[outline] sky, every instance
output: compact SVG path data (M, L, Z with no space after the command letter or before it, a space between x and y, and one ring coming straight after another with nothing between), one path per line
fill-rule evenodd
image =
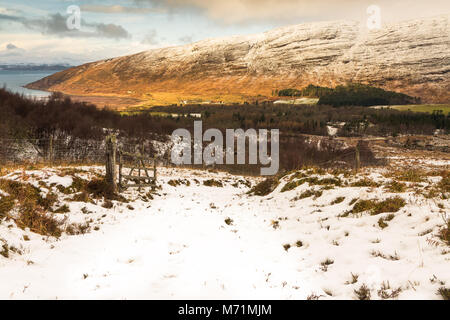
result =
M75 65L107 58L126 55L156 48L192 43L204 39L256 33L267 31L276 27L307 22L337 20L356 20L364 23L368 18L367 8L371 5L378 5L382 24L442 14L450 12L450 1L446 0L343 0L339 1L335 0L124 0L118 1L102 0L14 0L0 0L0 64L33 63L44 63L51 64L64 63Z

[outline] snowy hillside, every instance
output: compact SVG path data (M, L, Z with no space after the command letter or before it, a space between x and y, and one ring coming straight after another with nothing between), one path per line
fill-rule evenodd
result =
M314 169L295 172L276 180L261 183L261 179L205 171L163 168L159 172L159 188L139 193L135 190L124 193L124 199L106 200L82 190L83 183L98 178L102 172L101 167L79 167L12 171L0 179L0 215L5 214L0 226L0 299L34 298L43 299L157 299L212 299L360 299L364 298L379 299L442 299L450 285L450 251L446 221L450 209L448 171L436 170L424 173L370 169L356 176L349 172L324 172ZM4 209L9 195L21 188L10 181L35 185L40 205L54 196L58 197L47 206L62 233L59 238L38 234L23 226L25 207L17 202L10 211Z
M260 34L203 40L192 44L151 50L134 55L94 62L60 72L28 85L32 89L56 91L77 95L112 95L140 99L154 105L179 103L183 100L197 99L235 102L244 96L272 95L273 90L287 88L303 88L310 84L330 86L352 82L361 82L423 98L430 101L445 103L449 100L448 91L450 83L448 68L450 59L449 14L387 25L375 30L367 30L364 25L353 21L340 21L307 23L279 28Z

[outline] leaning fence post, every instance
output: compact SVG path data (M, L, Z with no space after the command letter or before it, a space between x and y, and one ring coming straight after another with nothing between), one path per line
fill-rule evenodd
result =
M117 148L116 143L116 139L115 135L109 135L106 139L106 181L111 187L113 192L117 194L116 173L116 150Z

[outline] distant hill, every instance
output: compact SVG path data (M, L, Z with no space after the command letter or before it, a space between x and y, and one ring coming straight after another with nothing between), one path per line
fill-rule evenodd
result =
M70 65L64 64L10 64L12 65L6 64L0 64L0 70L19 71L59 71L67 69L73 66Z
M226 103L249 101L248 97L272 96L273 92L285 88L303 88L309 85L332 87L349 83L361 83L422 98L425 103L444 103L450 101L450 52L449 13L436 17L413 20L385 26L381 29L368 31L359 22L347 21L308 23L280 28L260 34L207 40L187 45L152 50L133 55L100 61L65 70L30 84L27 88L55 91L76 95L114 96L138 98L152 105L179 103L184 100L222 101Z

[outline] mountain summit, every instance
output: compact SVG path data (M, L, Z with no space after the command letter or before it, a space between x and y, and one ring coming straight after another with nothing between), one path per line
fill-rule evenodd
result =
M388 25L378 30L367 30L360 23L346 21L311 23L279 28L261 34L206 40L187 45L152 50L133 55L100 61L65 70L28 85L27 88L62 92L75 95L113 96L137 98L148 104L169 104L191 99L216 101L237 102L260 95L269 96L276 90L287 88L301 88L311 84L331 87L350 82L364 83L421 97L426 102L450 102L450 40L449 13L440 16Z

